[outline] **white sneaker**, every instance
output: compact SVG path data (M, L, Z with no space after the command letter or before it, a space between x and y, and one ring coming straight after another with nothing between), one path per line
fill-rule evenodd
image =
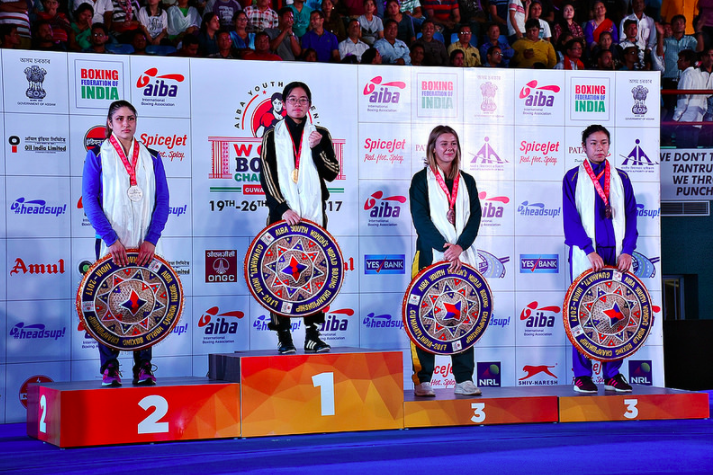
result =
M456 383L454 393L458 395L463 395L476 396L481 395L481 390L470 380L460 383Z
M430 382L424 382L414 386L415 395L419 397L435 397L435 393L432 387Z

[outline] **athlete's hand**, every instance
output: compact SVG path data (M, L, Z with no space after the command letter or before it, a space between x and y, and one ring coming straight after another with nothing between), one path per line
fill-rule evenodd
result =
M138 265L142 266L149 262L153 258L155 251L155 245L147 241L143 241L139 247L139 252L137 261Z
M462 264L460 260L456 258L455 260L450 261L449 272L452 273L456 273L460 271Z
M604 266L604 262L602 258L595 251L587 255L594 271L600 271Z
M617 266L619 271L623 272L627 271L631 268L632 262L632 257L630 254L622 253L619 257L617 261Z
M117 239L111 246L109 246L108 250L112 257L112 259L116 264L120 266L124 266L128 265L128 257L125 248L121 242Z
M283 213L282 218L283 219L290 225L295 225L299 223L301 219L301 218L297 213L292 210L288 210Z
M322 139L322 135L318 132L316 131L312 131L308 137L308 141L310 148L314 148L315 147L320 143Z
M446 250L444 252L444 257L447 261L451 262L458 259L461 254L463 250L460 245L455 244L447 243L443 246Z

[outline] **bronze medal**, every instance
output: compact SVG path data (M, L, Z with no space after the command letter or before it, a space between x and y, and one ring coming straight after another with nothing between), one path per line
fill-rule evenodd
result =
M448 221L451 225L455 226L455 213L453 208L450 208L447 213L447 219Z

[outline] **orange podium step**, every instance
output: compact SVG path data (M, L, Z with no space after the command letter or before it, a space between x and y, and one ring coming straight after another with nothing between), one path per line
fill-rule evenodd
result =
M241 392L241 433L243 437L313 433L360 431L403 428L403 357L401 351L381 351L351 348L332 348L330 353L304 354L302 350L292 355L276 355L274 350L209 355L209 374L212 379L240 382Z
M27 431L29 436L61 447L77 447L137 443L240 437L239 384L226 382L214 382L204 378L159 378L157 385L138 387L127 384L121 387L102 388L99 381L66 382L33 384L28 388Z

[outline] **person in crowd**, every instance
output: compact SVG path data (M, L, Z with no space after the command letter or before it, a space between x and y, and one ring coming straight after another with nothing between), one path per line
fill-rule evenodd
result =
M510 61L514 54L514 51L508 42L503 39L500 39L501 29L500 25L494 23L488 25L483 43L480 47L480 58L485 58L490 48L494 46L497 46L502 54L501 63L502 67L508 67Z
M504 67L502 50L497 46L491 46L488 50L486 54L486 61L482 66L495 68Z
M241 51L248 49L254 50L255 46L254 43L255 37L255 33L250 33L247 31L248 21L246 13L243 11L237 11L233 20L234 21L235 29L229 33L233 42L233 46L236 50Z
M419 0L400 0L400 9L401 13L408 15L412 19L414 26L415 33L416 32L420 31L422 23L426 18L423 12L423 8Z
M596 59L596 67L592 68L595 69L605 71L611 71L615 70L615 64L611 50L602 50L598 52Z
M181 42L180 48L174 53L175 56L180 57L198 57L199 51L199 41L197 36L191 35L186 35Z
M284 220L290 225L297 225L303 218L317 223L323 227L327 227L326 203L330 196L325 182L331 182L338 176L340 168L329 132L326 128L314 125L307 113L312 103L312 95L308 86L300 82L291 82L283 89L282 96L287 117L277 123L273 129L266 131L263 137L260 160L262 172L260 178L268 211L268 224ZM320 338L319 325L325 322L324 312L318 313L304 317L305 333L304 351L310 353L324 353L330 351L330 346ZM292 354L296 352L291 333L290 319L271 313L269 327L278 334L278 354Z
M447 51L450 57L454 51L458 50L463 52L464 60L464 66L469 67L476 67L481 65L481 57L478 48L471 44L472 33L470 25L464 24L459 26L458 41L451 43Z
M601 33L607 31L611 33L613 42L618 44L618 31L613 21L606 17L607 10L603 0L596 0L593 5L594 18L586 23L584 30L585 39L588 47L591 51L597 44Z
M281 57L271 52L270 47L270 38L266 31L256 33L255 40L255 50L247 50L243 55L243 59L248 60L275 61L282 61Z
M226 29L221 28L216 34L216 40L218 47L218 52L208 56L209 58L228 59L237 59L237 56L233 55L232 44L232 40L230 36L230 31Z
M70 22L64 13L58 11L59 4L58 0L43 0L42 3L43 7L43 11L37 13L37 20L49 22L53 32L53 39L55 43L60 44L66 49L69 39L69 34L71 30Z
M248 32L255 33L265 30L265 28L276 28L279 21L276 11L270 8L271 0L257 0L257 4L255 6L251 5L245 8L245 12L248 17Z
M335 8L333 0L323 0L321 5L324 17L323 28L337 37L338 42L343 41L347 36L345 24L342 18ZM311 12L310 14L310 27L311 25Z
M148 40L146 36L142 31L138 30L134 30L130 43L133 49L133 55L146 55L146 48L148 44Z
M590 58L589 62L590 66L594 67L596 59L601 51L611 51L615 69L618 69L620 65L624 63L624 51L619 45L614 43L610 32L602 32L600 35L598 44L589 53L588 57Z
M94 15L94 11L89 3L82 3L74 13L74 21L68 26L72 29L69 33L69 47L70 51L81 51L88 48L92 45L88 40L92 33L92 18Z
M159 0L146 0L146 5L139 10L138 17L141 29L145 34L148 40L151 45L160 45L165 38L167 42L168 17L165 10L160 5Z
M88 152L84 164L82 184L82 200L85 213L97 235L96 259L109 255L117 266L128 266L127 249L138 248L137 264L141 266L150 262L157 250L157 245L167 221L169 212L169 194L167 181L160 154L147 148L135 138L137 113L133 105L124 100L114 102L110 105L106 125L106 140ZM119 351L98 343L101 363L100 372L103 376L102 385L112 387L121 386L118 357ZM133 385L153 385L156 381L151 363L152 348L134 351Z
M450 262L449 272L458 272L463 264L477 265L477 253L474 245L481 219L481 207L475 178L460 169L462 153L457 132L449 126L439 125L430 132L426 147L426 161L424 168L413 176L409 191L411 214L417 237L412 277L425 268L440 261ZM474 346L470 346L467 350L451 355L452 372L456 383L454 391L456 395L476 396L482 393L472 380L475 367ZM414 390L416 397L435 397L431 382L435 364L435 354L426 351L411 342Z
M277 28L268 28L264 30L270 38L270 49L284 60L289 61L293 61L300 56L301 52L300 42L293 30L294 20L294 14L292 9L288 7L284 7L279 10L278 15L279 20Z
M167 11L168 22L168 26L167 30L169 39L176 45L187 35L197 35L200 29L201 19L197 9L189 4L189 0L178 0L176 4L169 7Z
M400 7L399 0L387 0L386 7L385 20L391 19L397 22L398 27L397 38L401 41L408 45L415 41L415 31L412 17L400 11ZM384 28L386 28L386 21L384 21Z
M566 31L560 35L557 41L554 46L558 61L559 62L563 61L566 53L566 46L565 46L568 42L574 38L570 32Z
M699 94L679 94L672 119L677 122L683 123L688 122L701 122L707 110L707 95ZM678 67L681 72L678 84L678 90L701 90L706 88L707 84L703 75L695 67L697 57L695 52L691 50L684 50L679 53ZM701 125L678 125L676 129L676 148L697 148Z
M393 19L388 19L385 23L385 34L384 38L377 41L374 46L379 52L382 58L382 62L386 64L407 65L411 64L410 52L407 44L397 38L398 30L398 23Z
M488 0L459 0L460 24L469 26L475 40L481 37L484 32L485 28L489 22L489 16L488 12L489 6ZM456 33L458 31L458 25L455 28Z
M550 42L543 40L539 38L539 31L540 27L539 20L533 19L529 19L526 23L526 37L515 42L513 46L515 54L511 61L511 66L519 68L533 68L536 63L541 63L548 69L552 69L557 63L557 57L554 48Z
M312 9L304 4L304 0L296 0L290 5L287 6L292 9L294 21L293 28L293 32L299 39L305 34L309 26Z
M110 22L106 24L111 34L120 42L127 43L132 36L133 32L140 28L140 23L137 16L140 8L136 0L112 0L113 11Z
M449 56L449 66L456 67L464 67L464 55L462 50L453 50Z
M646 58L650 56L651 52L655 49L657 41L656 36L656 29L654 20L645 14L646 5L645 0L631 0L632 13L622 19L620 26L619 37L622 38L626 36L626 22L632 20L636 22L637 28L637 32L635 41L633 41L642 53L641 64L643 66ZM627 41L632 41L632 38L627 37Z
M0 25L15 25L17 28L17 38L19 42L18 49L30 49L32 41L30 18L30 14L29 10L32 5L32 1L16 0L4 0L0 2ZM15 39L10 40L14 43Z
M529 18L533 18L538 20L540 24L540 38L550 42L552 37L551 30L547 21L546 21L541 18L542 12L542 3L538 0L532 0L530 7Z
M488 8L490 16L491 22L505 28L507 27L508 9L508 0L490 0Z
M524 38L525 34L525 24L529 17L529 8L531 4L531 0L508 0L508 16L507 20L508 34L508 38L510 45L514 44L518 40Z
M373 47L371 47L362 54L362 58L360 64L365 64L378 65L382 64L382 59L381 55L377 49Z
M40 20L34 24L34 33L35 37L33 41L32 49L44 51L66 51L66 48L60 43L55 42L52 27L49 21L45 20Z
M0 24L0 47L7 49L19 49L21 41L18 31L18 26L13 24Z
M83 2L92 6L93 10L93 14L92 23L101 23L106 24L110 23L113 15L113 4L112 0L73 0L73 5L75 12Z
M698 3L700 13L694 26L695 32L701 32L701 36L703 39L705 49L713 44L713 1L709 0L699 0Z
M450 43L450 39L451 33L455 32L457 25L461 23L461 18L458 0L422 0L422 4L426 17L433 22L434 26L438 28L442 34L446 42ZM447 64L447 58L445 64Z
M632 270L632 255L636 247L637 235L637 212L636 201L630 179L626 173L611 166L607 159L611 143L610 132L602 125L589 125L582 133L582 144L587 160L566 172L563 182L563 220L565 243L569 248L570 280L574 279L589 268L599 272L605 265L613 266L622 272ZM583 355L573 345L572 350L572 360L574 372L574 391L584 393L597 393L598 389L592 380L592 361ZM623 360L602 363L606 391L631 392L632 388L619 371Z
M220 28L220 22L218 16L211 11L204 14L198 38L199 42L199 55L206 57L211 54L214 54L218 52L217 38L216 35Z
M410 51L411 65L416 66L422 66L425 58L425 49L423 45L419 43L415 42L410 46Z
M103 23L93 23L91 27L90 46L89 48L83 50L84 53L96 53L103 54L110 53L112 52L106 49L106 45L109 40L107 29Z
M383 38L384 34L384 29L382 19L375 15L376 10L375 1L373 0L363 0L364 14L363 14L357 18L361 26L362 32L361 37L363 42L372 47L376 40Z
M312 12L310 20L311 28L302 38L302 48L313 48L317 53L318 61L321 62L339 61L338 41L335 35L324 29L324 13L318 9Z
M556 44L560 35L564 32L568 32L572 34L572 37L579 38L584 38L584 33L581 27L575 19L576 12L574 4L569 1L563 3L561 10L561 16L554 25L553 32L553 40Z
M585 65L581 60L584 48L584 40L579 38L574 38L565 43L565 54L563 60L559 62L555 65L554 69L567 70L581 70L585 69Z
M696 1L684 0L663 0L661 3L661 17L663 21L667 21L673 24L675 16L679 16L690 19L691 23L685 27L684 33L687 35L695 35L701 31L693 29L693 21L698 15L700 0Z
M637 45L632 45L624 48L623 53L623 61L618 69L624 71L636 71L640 70L639 57L639 51Z
M347 28L348 34L348 38L345 40L339 43L338 47L340 60L344 60L344 58L351 55L357 57L357 62L361 61L362 54L369 49L369 45L360 40L360 38L362 31L361 25L357 19L350 20Z
M421 30L422 36L412 44L421 44L425 52L424 65L431 66L444 66L448 64L449 60L447 51L444 43L434 38L434 36L436 29L434 22L428 19L423 22Z
M303 48L302 53L300 60L304 62L316 62L318 61L317 52L312 48Z
M218 15L221 27L227 29L232 27L234 23L233 18L236 12L242 10L242 6L235 0L216 0L213 6L212 11Z

